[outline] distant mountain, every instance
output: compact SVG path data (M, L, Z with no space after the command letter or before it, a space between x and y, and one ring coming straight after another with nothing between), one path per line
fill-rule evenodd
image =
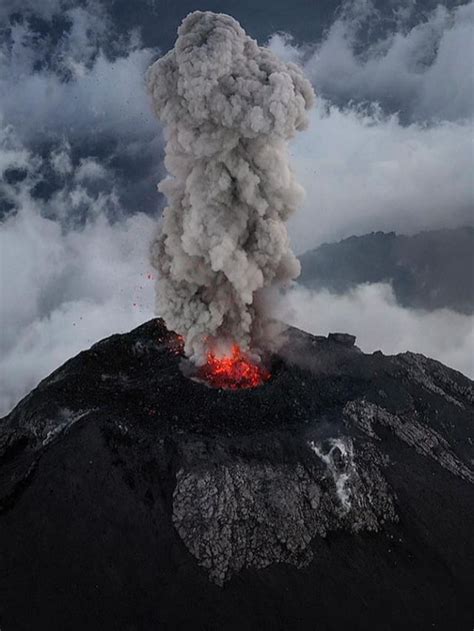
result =
M421 232L413 236L398 235L393 232L388 233L376 232L362 236L354 236L332 244L325 244L300 256L302 272L298 282L312 289L326 289L338 293L343 293L361 283L391 282L397 300L402 306L427 309L448 308L464 313L470 314L474 312L474 227Z
M472 418L474 394L472 381L437 362L409 352L393 356L361 353L350 335L338 333L324 338L290 328L286 346L268 360L272 377L260 388L233 391L211 388L185 376L179 339L158 320L153 320L126 334L113 336L74 357L47 378L0 422L0 628L6 631L71 631L306 630L331 631L472 629L474 537L472 514L474 491Z

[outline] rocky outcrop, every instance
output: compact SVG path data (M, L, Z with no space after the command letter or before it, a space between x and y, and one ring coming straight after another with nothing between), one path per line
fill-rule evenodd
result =
M354 346L356 339L354 335L343 333L329 333L328 338L329 341L333 341L349 347Z
M451 473L464 479L474 484L474 471L461 461L451 449L448 441L433 429L421 423L414 412L397 415L393 415L382 407L363 400L347 402L343 411L347 419L363 430L367 435L378 440L376 429L377 424L391 429L397 437L416 450L421 455L430 457Z
M275 563L290 563L298 567L307 566L313 559L311 543L315 536L324 537L330 532L343 528L351 532L365 531L377 531L385 521L396 519L393 499L374 454L356 463L352 441L349 437L329 440L327 448L312 441L306 445L316 456L312 461L305 456L299 462L261 463L257 453L235 460L229 452L223 465L208 467L209 453L204 457L201 466L192 470L178 469L176 486L173 495L173 524L189 551L208 572L210 579L220 585L244 568L263 568Z

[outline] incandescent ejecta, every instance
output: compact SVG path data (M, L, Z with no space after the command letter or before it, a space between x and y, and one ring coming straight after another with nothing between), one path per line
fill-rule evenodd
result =
M283 286L299 275L299 263L290 248L285 222L302 200L303 190L295 180L289 164L287 141L307 125L307 111L315 103L312 86L296 64L282 62L268 49L260 46L246 34L237 21L228 15L196 11L185 18L179 28L175 47L151 66L148 72L148 84L156 114L165 127L166 141L165 164L169 175L159 184L159 190L166 195L168 203L151 250L152 263L157 270L157 312L171 329L184 337L186 354L198 364L204 364L209 352L236 344L242 349L257 354L268 345L272 329L271 315L265 307L265 292L272 286Z

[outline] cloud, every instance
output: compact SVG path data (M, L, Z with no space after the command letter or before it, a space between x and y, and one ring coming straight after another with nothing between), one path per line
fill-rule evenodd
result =
M105 336L132 328L153 315L153 278L148 260L148 246L156 221L139 211L149 201L147 209L152 216L157 206L156 184L161 156L161 141L158 124L154 121L144 85L144 72L156 51L141 48L139 40L134 34L118 37L101 7L87 2L81 9L68 3L62 15L57 14L58 3L50 3L42 16L40 37L28 12L21 18L14 18L3 32L0 48L0 216L4 215L0 233L0 372L1 376L0 413L5 413L28 391L65 360ZM61 19L59 34L54 28Z
M100 3L89 3L81 7L68 7L60 14L44 18L40 25L27 13L10 21L0 40L0 90L2 94L0 117L3 125L12 127L18 140L34 153L42 155L66 143L70 149L71 169L62 171L53 163L54 174L45 170L41 174L42 184L38 186L38 193L46 199L50 191L61 187L63 182L84 159L92 158L114 172L116 192L127 211L132 213L138 210L150 212L157 208L159 199L155 192L162 159L162 142L159 124L154 120L150 101L145 88L145 70L157 54L156 50L142 47L137 32L119 34ZM102 183L107 189L107 181L102 178ZM96 188L102 185L96 180Z
M144 89L144 73L153 56L152 50L130 50L126 56L110 61L101 51L90 68L80 65L74 67L74 78L67 81L48 69L40 72L31 72L18 81L16 77L23 72L22 66L16 68L9 58L4 62L11 70L0 82L2 90L2 110L5 121L16 126L23 140L40 139L51 133L57 138L66 134L71 138L102 135L116 135L124 142L135 136L157 134L158 125L152 120L152 115ZM31 109L34 102L34 116L31 116Z
M26 206L4 223L0 235L0 286L1 290L0 317L2 324L0 335L0 372L2 384L0 395L0 414L5 413L40 380L70 357L107 335L128 330L153 316L154 287L146 247L155 222L144 214L139 214L113 225L101 214L82 228L64 233L58 222L42 217L34 206Z
M61 11L73 4L73 0L42 0L41 2L37 2L37 0L21 0L21 6L18 0L2 0L0 7L0 18L7 20L12 13L16 13L20 10L33 13L47 19L51 19L53 15L57 14Z
M378 109L369 112L355 108L340 109L320 99L316 111L312 115L309 130L294 142L292 152L297 178L307 191L304 205L290 220L290 232L295 249L300 253L327 241L338 240L354 234L362 234L375 230L396 231L405 235L421 230L471 224L474 201L472 131L472 123L443 121L435 125L412 124L403 126L396 115L386 116Z
M153 316L154 287L153 276L148 258L148 244L155 227L155 219L140 212L128 217L116 193L116 174L89 156L73 166L70 144L65 141L44 155L37 154L23 144L10 126L0 129L0 177L3 202L12 205L1 225L0 236L0 415L9 411L15 403L49 373L70 357L107 335L128 330ZM48 168L60 178L60 184L46 201L33 194L42 175ZM105 181L104 185L96 187L97 181ZM76 215L82 216L81 220L73 220Z
M326 335L330 332L347 332L357 336L357 344L365 353L381 350L386 354L393 354L410 350L433 358L474 378L474 359L471 351L474 346L474 318L445 309L430 312L402 308L397 304L391 287L387 284L361 285L344 295L336 295L326 291L316 292L297 286L287 293L278 308L279 316L284 320L311 333Z
M416 24L409 25L410 11L396 14L396 19L388 21L366 0L356 0L344 5L338 19L331 25L322 41L311 47L297 47L288 35L276 34L269 42L270 47L285 59L301 63L316 86L319 101L308 132L296 139L293 145L294 168L307 193L305 205L291 220L290 231L295 249L300 253L321 243L375 230L394 230L401 233L471 224L474 199L472 131L472 118L474 107L474 76L470 67L473 48L474 2L449 10L442 5Z
M288 36L277 34L270 40L270 46L286 56L303 64L307 74L323 97L338 105L354 102L379 103L386 112L399 112L403 121L458 120L471 117L473 112L474 76L472 72L474 9L473 2L450 9L440 5L433 11L413 24L412 11L396 12L391 20L375 8L375 3L365 0L344 3L339 16L330 27L322 41L311 47L297 48Z

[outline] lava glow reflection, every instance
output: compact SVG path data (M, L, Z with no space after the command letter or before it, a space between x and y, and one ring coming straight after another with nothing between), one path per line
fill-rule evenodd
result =
M230 356L218 357L212 353L208 353L207 358L207 363L199 369L198 376L199 380L205 381L209 385L216 388L236 390L238 389L253 388L260 386L270 379L270 372L261 365L253 362L249 356L242 352L238 345L233 345Z

